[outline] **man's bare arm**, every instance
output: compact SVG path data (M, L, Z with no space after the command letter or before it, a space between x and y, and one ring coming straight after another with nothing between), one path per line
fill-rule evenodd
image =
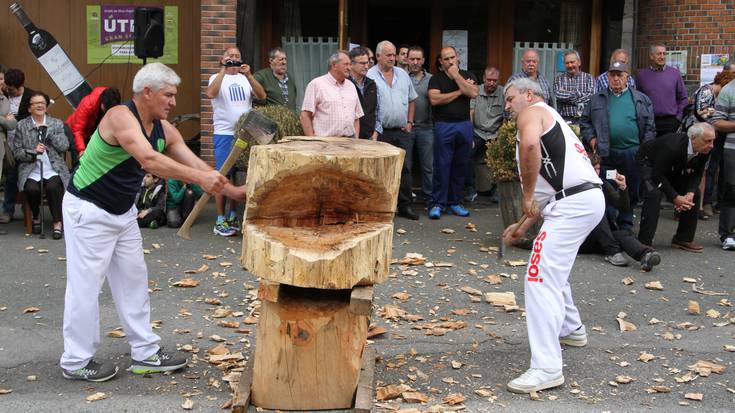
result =
M735 121L723 120L718 120L713 123L713 127L719 132L728 133L735 132Z
M519 152L520 164L520 175L522 183L524 198L529 198L533 197L534 192L541 164L540 138L543 132L543 125L539 118L539 113L533 113L541 110L536 108L528 108L519 114L518 119L518 127L520 139Z
M314 136L315 134L313 128L313 123L312 119L314 114L303 109L300 116L300 120L305 136Z
M457 75L455 79L461 93L466 96L472 99L479 95L479 87L466 79L464 79L461 75Z

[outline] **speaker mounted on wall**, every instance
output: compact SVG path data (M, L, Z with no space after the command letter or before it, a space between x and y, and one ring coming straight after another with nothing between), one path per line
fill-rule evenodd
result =
M164 42L164 12L162 8L148 7L137 7L134 11L134 52L137 57L144 60L149 57L156 58L163 56Z

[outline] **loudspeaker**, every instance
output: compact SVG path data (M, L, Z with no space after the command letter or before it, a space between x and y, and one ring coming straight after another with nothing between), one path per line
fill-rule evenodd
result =
M150 57L157 58L163 55L164 41L164 12L162 8L146 7L137 7L134 11L134 52L137 57L143 59Z

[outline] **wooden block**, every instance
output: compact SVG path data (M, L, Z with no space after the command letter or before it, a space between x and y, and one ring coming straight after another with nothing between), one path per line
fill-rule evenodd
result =
M350 297L350 304L349 311L353 314L369 316L372 312L373 292L373 286L357 286L352 289Z
M281 287L280 283L270 281L261 279L259 282L258 290L258 294L257 296L259 300L266 300L272 302L278 302Z
M252 374L253 360L252 357L247 360L243 371L242 372L240 382L234 396L234 401L232 409L232 413L247 413L250 405L250 401L252 381Z
M288 137L278 144L253 146L249 162L246 187L248 197L243 228L242 265L255 275L263 279L304 288L349 289L356 285L370 285L387 280L393 236L393 219L405 152L389 144L367 140L324 137Z
M362 365L358 385L355 396L355 403L352 412L357 413L368 413L372 411L374 392L374 374L376 355L376 350L372 347L366 347L363 354Z

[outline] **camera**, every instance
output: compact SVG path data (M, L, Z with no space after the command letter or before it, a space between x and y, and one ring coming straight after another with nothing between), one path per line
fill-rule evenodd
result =
M242 66L243 63L240 61L238 61L230 59L226 59L223 65L226 67L238 67Z

